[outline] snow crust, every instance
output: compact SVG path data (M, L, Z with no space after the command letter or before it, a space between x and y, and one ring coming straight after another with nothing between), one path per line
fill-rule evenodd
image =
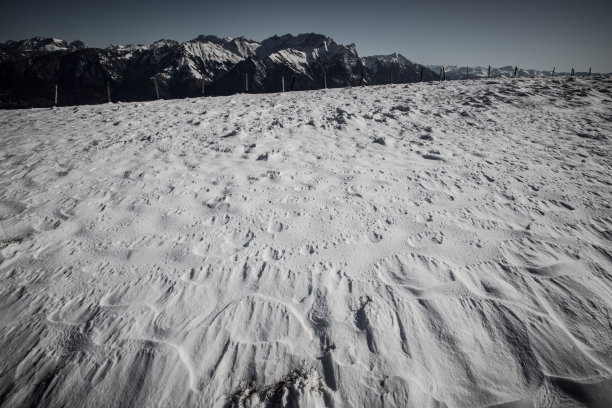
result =
M349 407L610 406L612 383L612 272L611 78L506 79L403 85L0 112L0 215L4 234L0 246L0 406L142 407L257 406Z

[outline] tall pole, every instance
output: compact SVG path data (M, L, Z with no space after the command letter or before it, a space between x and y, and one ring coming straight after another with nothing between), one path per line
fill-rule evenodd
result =
M296 77L295 79L295 75L292 79L291 85L290 88L290 92L292 91L295 81Z
M111 102L110 93L110 88L108 80L107 83L107 99L109 104Z
M442 67L443 77L443 81L444 81L446 80L445 69L446 68Z
M517 77L517 72L518 68L519 67L515 66L514 75L514 77Z
M284 77L283 75L281 78L282 88L282 92L285 92Z
M249 93L248 92L248 75L249 74L245 73L245 92Z
M156 94L157 99L159 99L159 93L157 81L155 76L154 78L154 82Z
M363 86L364 79L365 69L362 69L362 72L360 82L360 86Z
M326 74L324 71L324 88L327 89L327 85Z
M556 66L555 68L554 66L551 74L551 76L554 76Z
M421 67L420 79L419 82L422 82L424 67Z
M590 66L588 76L591 76L591 68Z
M490 78L490 76L491 68L489 64L488 71L488 78Z
M469 78L469 67L466 67L466 80L470 79Z
M55 92L54 105L57 105L58 97L58 86L56 83L55 88Z
M392 84L392 69L390 66L389 71L389 83Z
M202 77L201 84L201 93L203 97L205 94L205 79L206 78Z

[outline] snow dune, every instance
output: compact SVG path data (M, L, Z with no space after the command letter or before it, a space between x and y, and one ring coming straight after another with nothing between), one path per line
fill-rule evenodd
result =
M0 215L4 229L0 249L0 406L197 407L205 406L464 407L612 406L612 182L611 175L612 83L611 77L445 82L257 95L0 112Z

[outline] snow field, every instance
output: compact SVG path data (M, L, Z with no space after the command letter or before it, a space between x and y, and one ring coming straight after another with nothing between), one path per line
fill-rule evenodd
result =
M612 283L610 141L612 134L612 78L514 79L415 84L271 94L0 112L0 216L7 233L0 245L0 406L162 407L209 406L461 407L470 406L607 406L612 400Z

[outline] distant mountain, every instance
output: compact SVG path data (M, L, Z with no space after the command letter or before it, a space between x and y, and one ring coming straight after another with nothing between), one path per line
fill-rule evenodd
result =
M423 82L436 79L437 75L425 67L411 62L399 54L360 58L354 44L342 45L323 35L309 34L274 36L259 42L242 37L234 38L221 38L210 35L202 35L184 43L163 39L149 45L112 45L104 49L91 47L80 41L70 43L59 39L38 37L20 41L9 41L0 45L0 108L49 106L53 104L55 85L58 85L58 105L102 103L107 101L107 82L112 101L127 101L150 100L156 98L155 82L160 98L178 98L200 96L204 85L204 95L226 95L244 91L252 92L277 92L282 90L283 78L285 89L302 90L352 86L360 85L362 75L364 84L389 84L389 70L393 83L418 82L423 68Z
M444 65L446 80L457 80L466 79L468 74L471 79L476 78L487 78L489 74L488 72L489 68L480 66L469 67L453 65ZM552 71L542 71L531 69L526 69L518 67L516 77L544 77L551 76ZM490 75L492 78L505 77L514 77L515 67L513 66L503 66L505 67L495 68L491 67ZM442 66L440 65L428 65L427 67L431 69L439 77ZM566 75L569 73L556 71L554 75ZM586 75L586 72L582 73L577 72L576 75Z
M421 69L423 72L422 81L429 81L438 79L437 75L427 67L413 63L402 55L397 53L387 55L379 55L362 58L363 63L371 73L371 81L373 84L396 83L417 82L421 80Z
M317 34L302 34L297 36L288 35L272 37L261 42L254 56L250 56L236 65L225 77L222 81L215 82L209 87L211 94L223 94L243 92L247 85L245 77L249 78L248 88L250 92L276 92L282 90L282 81L284 77L286 90L290 89L293 83L293 90L319 89L324 87L326 82L328 87L339 87L357 85L364 67L353 44L346 46L338 44L330 38Z
M40 55L57 51L74 51L87 48L87 45L83 42L78 40L70 43L60 39L52 38L34 37L34 38L18 41L9 41L0 45L3 51L25 56Z

